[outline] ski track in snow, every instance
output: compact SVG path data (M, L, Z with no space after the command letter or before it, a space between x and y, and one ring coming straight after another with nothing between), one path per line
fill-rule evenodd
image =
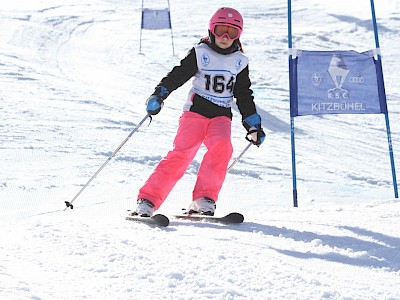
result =
M17 0L2 5L0 24L0 115L0 149L1 153L0 186L1 235L0 250L0 298L9 299L400 299L400 239L398 231L400 212L399 200L394 198L383 115L332 115L296 118L296 141L299 208L292 208L292 191L287 61L287 2L270 0L261 6L259 1L209 3L205 1L171 1L171 12L176 56L172 56L169 31L144 32L142 44L143 53L139 55L140 2L122 1ZM250 61L251 76L257 105L268 138L260 148L252 147L229 173L218 203L218 215L237 210L245 214L245 223L235 226L172 220L169 227L162 229L125 221L126 210L133 208L137 190L171 147L182 105L189 88L187 83L168 98L162 112L141 127L75 202L75 209L64 212L64 201L70 201L145 115L144 102L157 83L205 33L209 14L224 4L240 10L246 20L242 40ZM365 51L374 47L369 1L323 1L311 0L304 3L293 2L294 47L304 49ZM400 147L398 65L396 44L400 36L400 1L388 0L376 5L395 161ZM203 146L184 176L160 209L160 213L173 214L189 204L197 170L205 150ZM236 156L247 146L239 114L235 108L232 136ZM164 7L165 3L157 0L147 4L151 7Z

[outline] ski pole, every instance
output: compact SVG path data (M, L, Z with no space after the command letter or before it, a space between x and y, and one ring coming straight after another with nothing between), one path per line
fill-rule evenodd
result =
M253 143L251 141L246 147L239 155L232 163L229 167L228 166L227 172L227 174L240 159L244 154L250 147Z
M64 210L65 212L69 207L73 210L73 206L72 204L84 190L94 179L109 162L117 153L129 139L139 128L144 122L148 117L152 117L148 113L138 124L130 133L125 139L116 149L108 158L92 177L89 180L81 189L75 196L71 201L65 201L66 207Z

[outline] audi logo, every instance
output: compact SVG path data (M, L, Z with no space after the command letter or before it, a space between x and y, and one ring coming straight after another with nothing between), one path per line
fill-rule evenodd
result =
M350 83L359 84L363 84L365 82L364 77L349 77L349 81Z

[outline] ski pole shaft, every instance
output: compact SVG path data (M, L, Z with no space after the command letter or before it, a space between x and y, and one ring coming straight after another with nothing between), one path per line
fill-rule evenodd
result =
M246 147L239 155L232 163L228 168L227 171L227 173L232 169L235 164L239 161L246 151L250 148L253 143L251 141Z
M114 151L103 164L89 180L81 189L75 196L71 201L65 201L66 207L64 210L65 212L69 207L73 210L73 206L72 204L86 188L96 177L103 169L109 162L119 151L125 144L130 138L139 128L145 121L149 116L150 118L150 114L147 114L138 124L130 133L125 139Z

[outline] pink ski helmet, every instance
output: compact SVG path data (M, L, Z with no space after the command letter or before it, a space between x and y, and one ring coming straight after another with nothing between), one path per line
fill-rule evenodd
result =
M233 27L237 29L237 36L232 36L231 34L227 35L228 38L235 40L240 38L243 28L243 19L240 13L236 10L232 8L225 7L220 8L214 13L209 22L209 29L212 34L216 35L215 30L216 25L224 25Z

